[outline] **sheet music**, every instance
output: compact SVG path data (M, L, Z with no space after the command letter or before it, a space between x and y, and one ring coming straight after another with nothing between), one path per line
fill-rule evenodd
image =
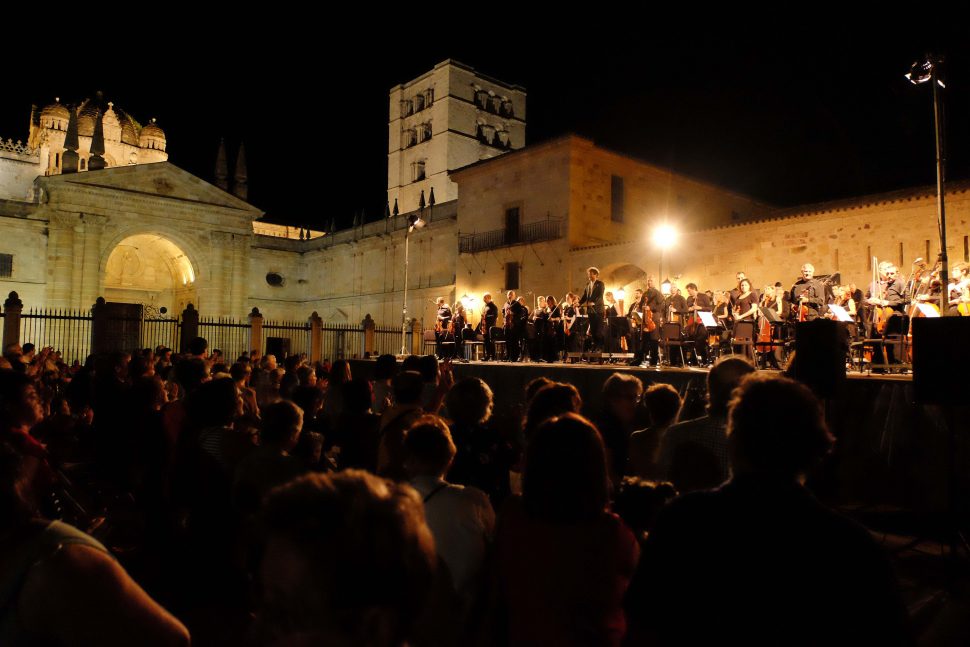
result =
M711 312L703 311L698 311L697 314L701 319L704 326L713 328L718 326L718 324Z
M840 305L832 303L828 305L829 310L836 315L837 321L851 323L854 321L845 308Z

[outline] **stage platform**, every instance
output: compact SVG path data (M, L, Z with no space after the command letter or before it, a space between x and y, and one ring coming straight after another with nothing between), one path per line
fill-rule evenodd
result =
M837 440L836 451L813 477L813 489L823 499L838 505L896 505L919 511L935 512L944 508L948 450L948 425L953 425L957 432L956 458L964 494L970 494L970 464L967 447L970 436L970 418L965 407L959 410L915 403L912 375L870 375L849 372L840 396L825 401L826 419ZM539 376L575 385L583 398L585 416L595 419L602 405L600 395L603 383L614 372L634 374L647 386L654 383L667 383L677 389L685 401L682 420L703 415L708 370L697 368L641 368L620 364L471 362L453 364L456 378L477 377L486 382L495 394L495 426L506 427L521 418L526 383ZM374 360L350 360L354 377L372 378ZM781 427L785 420L764 422ZM970 501L970 496L963 496L962 501Z

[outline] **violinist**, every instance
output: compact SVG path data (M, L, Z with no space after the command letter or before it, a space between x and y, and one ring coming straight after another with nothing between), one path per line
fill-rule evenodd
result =
M604 294L606 305L605 316L608 322L610 317L618 317L617 304L612 291L608 291Z
M855 300L847 286L838 285L833 287L833 291L834 303L843 307L846 311L854 320L857 319L857 306Z
M521 353L520 344L523 337L524 327L528 313L523 303L518 300L514 290L508 290L507 295L507 302L503 307L503 314L506 339L507 361L512 362L519 362Z
M661 328L664 321L663 317L664 309L664 298L661 292L656 288L653 275L647 277L647 288L643 296L642 313L649 309L655 327L653 331L644 335L643 344L650 366L656 366L659 362L659 343Z
M562 310L558 304L554 296L546 296L546 306L547 316L543 339L543 345L541 352L543 359L547 362L551 363L555 361L559 358L559 352L562 347L562 337L563 319Z
M437 297L436 301L437 309L435 332L436 350L436 354L439 359L443 359L442 343L446 341L452 317L452 313L451 309L447 304L444 297Z
M707 294L699 291L697 285L690 282L686 287L688 291L687 308L691 316L691 321L688 325L687 336L695 341L694 348L698 364L709 364L708 332L696 313L702 311L711 312L712 304ZM697 349L701 350L697 353Z
M579 297L575 294L571 292L567 294L562 306L563 325L565 350L569 352L578 352L583 350L578 340L585 332L575 328L575 324L579 314Z
M723 327L727 329L733 328L733 313L730 306L730 301L731 293L727 291L718 291L715 297L715 306L713 312L714 318L718 321L719 327Z
M530 317L535 331L535 338L532 344L533 348L530 351L530 357L537 361L544 361L548 318L549 314L546 304L546 297L540 296L537 300L536 305Z
M464 358L463 343L463 332L466 326L466 312L463 304L459 301L454 304L454 315L451 321L451 331L455 344L455 352L457 358Z
M496 326L498 318L498 307L493 301L492 295L486 291L482 297L484 305L482 311L482 316L480 325L481 329L480 331L484 338L485 360L495 360L495 354L494 341L492 337L492 331Z
M665 311L667 315L664 319L665 322L669 321L684 324L688 313L688 305L687 301L683 296L680 290L675 284L670 283L670 294L666 298L664 303Z
M643 362L643 290L638 288L634 292L630 302L629 308L625 314L630 323L630 335L629 344L635 355L630 365L636 366Z
M815 268L812 264L806 263L801 268L801 276L790 289L790 300L793 310L792 315L793 321L812 321L825 311L825 288L823 283L814 277Z
M970 266L965 263L954 264L952 280L949 286L947 316L970 316Z
M782 359L783 348L779 344L782 339L782 324L774 325L763 316L758 336L759 345L755 345L761 353L761 357L765 366L779 370ZM774 312L781 322L783 321L789 308L785 297L785 292L780 284L772 285L765 285L763 296L759 305Z

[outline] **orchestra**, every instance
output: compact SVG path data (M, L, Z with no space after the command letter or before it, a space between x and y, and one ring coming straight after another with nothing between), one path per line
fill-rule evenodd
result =
M461 302L450 307L442 296L437 300L436 345L440 354L443 341L455 341L455 354L461 357L463 340L482 343L484 360L495 360L495 341L504 340L507 362L609 361L647 367L667 366L680 362L681 352L666 352L671 340L679 343L688 367L708 367L723 353L742 353L762 368L781 369L792 351L796 324L825 317L846 324L849 338L877 351L886 367L900 366L911 357L911 320L920 316L970 316L970 264L957 263L946 289L947 307L941 314L938 305L943 294L939 265L931 269L920 259L915 260L909 282L892 262L873 260L873 279L865 293L853 283L842 284L838 273L818 276L812 263L802 264L799 275L787 290L781 281L763 283L759 291L743 271L736 272L737 284L730 289L702 291L695 282L686 284L687 298L668 280L659 289L651 275L640 286L622 285L608 291L597 267L589 267L582 293L567 292L560 301L553 295L536 297L531 313L524 298L509 290L501 324L498 309L489 292L481 295L482 308L467 311ZM622 291L633 288L625 308Z

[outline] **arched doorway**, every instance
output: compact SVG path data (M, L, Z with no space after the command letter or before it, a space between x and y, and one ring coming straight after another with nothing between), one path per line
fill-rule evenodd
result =
M172 314L181 312L188 303L197 303L195 282L196 272L194 265L180 247L162 235L150 233L127 236L117 244L108 257L104 271L104 298L110 302L133 303L143 304L149 311L165 309Z

